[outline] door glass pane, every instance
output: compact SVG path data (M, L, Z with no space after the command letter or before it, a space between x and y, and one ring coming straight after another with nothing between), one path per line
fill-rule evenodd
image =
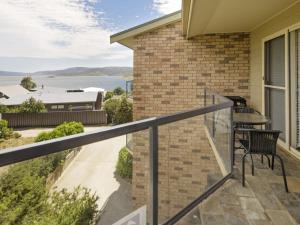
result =
M296 78L297 88L296 92L297 98L297 104L296 102L297 110L297 115L296 119L297 127L297 147L300 147L300 110L300 73L300 30L297 30L296 33L296 68L297 74Z
M284 36L280 36L265 43L265 85L281 86L285 86L285 38Z
M280 137L284 142L286 138L285 129L285 91L283 90L272 88L265 88L265 108L266 116L268 116L271 120L271 129L283 131L280 135Z
M291 111L291 123L290 125L291 129L290 133L291 141L291 146L295 148L299 148L300 146L300 92L300 88L299 90L300 84L300 30L295 30L297 31L292 31L290 34L290 80L290 91L291 105L290 103Z

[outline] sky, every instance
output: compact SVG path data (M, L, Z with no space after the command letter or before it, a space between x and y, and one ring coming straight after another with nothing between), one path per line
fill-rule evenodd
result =
M110 44L109 37L113 34L178 10L181 8L181 0L0 0L0 71L34 72L44 70L51 70L82 66L89 67L116 66L132 66L132 50L118 44Z

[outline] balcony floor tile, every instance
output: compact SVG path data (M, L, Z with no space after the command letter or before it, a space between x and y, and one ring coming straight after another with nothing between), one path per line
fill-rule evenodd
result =
M246 185L244 188L241 183L241 164L240 160L242 152L237 153L236 158L236 164L234 168L234 178L229 180L219 189L190 213L186 218L190 217L197 213L199 218L201 218L201 225L208 225L212 224L219 225L292 225L300 225L300 161L287 153L279 149L278 152L283 159L286 170L289 189L289 193L285 192L279 161L275 162L275 167L273 172L267 165L267 160L262 164L259 156L254 156L255 173L252 177L251 170L251 160L246 160Z

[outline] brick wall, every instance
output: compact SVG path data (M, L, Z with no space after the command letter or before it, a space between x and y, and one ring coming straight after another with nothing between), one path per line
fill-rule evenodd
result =
M134 76L133 105L134 120L195 108L203 105L203 89L207 88L224 95L240 95L249 99L249 35L244 33L204 35L186 41L181 32L181 23L179 22L135 37L134 54ZM197 196L203 192L210 178L208 175L219 175L220 171L204 132L202 116L165 126L159 129L159 181L160 219L165 219L174 214ZM133 197L136 207L147 203L148 189L148 153L149 145L147 132L141 132L133 135L134 149L133 180Z

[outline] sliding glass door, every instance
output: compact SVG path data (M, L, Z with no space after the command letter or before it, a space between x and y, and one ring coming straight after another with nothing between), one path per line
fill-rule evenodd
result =
M289 44L290 48L290 55L289 59L290 63L290 116L291 120L290 131L290 144L293 149L300 149L300 29L290 31L289 35L290 40Z
M292 29L288 29L275 36L264 40L263 44L264 50L264 75L263 86L264 112L271 120L270 128L282 131L280 138L280 144L298 155L300 154L300 25L296 28Z
M264 42L264 54L265 58L264 67L264 99L265 115L271 119L271 129L279 130L281 131L280 138L282 141L286 143L287 136L286 131L286 85L286 52L285 35L282 35Z

